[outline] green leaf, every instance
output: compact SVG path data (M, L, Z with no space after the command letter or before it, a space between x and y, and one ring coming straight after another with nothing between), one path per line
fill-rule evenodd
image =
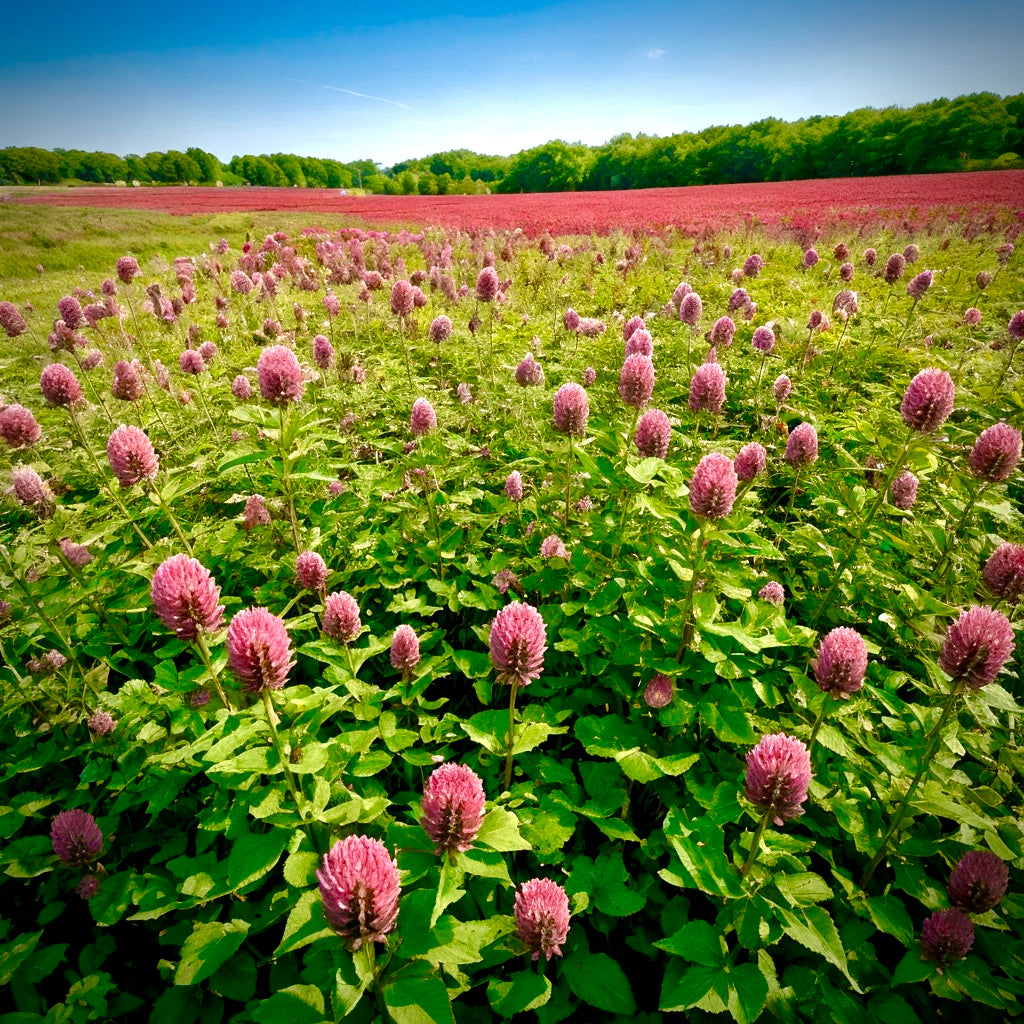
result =
M784 898L793 906L805 906L814 904L831 898L833 894L829 886L819 875L808 872L790 874L774 877L774 886Z
M382 989L388 1012L396 1024L455 1024L446 986L437 976L424 976L405 970L394 976Z
M232 957L245 939L250 927L248 921L237 920L226 922L197 923L182 947L182 956L174 977L174 985L193 985L212 976L219 967Z
M777 915L787 935L806 948L819 954L840 970L858 993L862 991L849 972L845 951L833 920L826 910L816 905L792 911L781 911Z
M721 940L715 929L707 921L695 920L689 922L670 936L654 943L656 947L670 954L679 956L689 961L709 966L722 966L725 962L725 954L722 949Z
M699 965L683 974L674 984L670 984L670 974L666 972L659 1003L659 1010L663 1012L679 1012L695 1006L725 978L720 966Z
M495 807L486 816L474 841L478 844L500 852L531 849L531 844L522 837L519 830L519 821L516 815L502 807Z
M294 984L280 990L261 1000L251 1015L260 1024L317 1024L325 1020L325 1005L323 995L319 988L313 985Z
M294 834L291 830L283 828L274 828L265 833L250 833L233 842L228 861L228 880L230 887L234 890L240 889L263 877L274 867L291 840Z
M122 871L102 879L98 892L88 901L90 912L98 925L112 925L118 922L131 904L134 881L132 871Z
M737 1024L752 1024L761 1014L767 1002L769 990L768 982L758 966L752 963L746 963L731 967L728 974L729 980L729 992L728 1007Z
M923 960L919 948L911 948L897 966L893 974L892 985L911 984L920 982L932 976L937 971L937 963Z
M906 947L911 948L915 941L914 928L910 915L902 901L894 895L885 895L869 898L864 904L873 922L879 930L894 937Z
M583 953L573 955L565 960L563 971L570 988L577 997L592 1006L612 1013L631 1014L636 1013L636 1004L627 977L618 963L605 953Z
M333 934L332 930L327 926L323 914L323 910L318 890L303 892L288 915L283 936L274 954L279 956L303 947L323 937Z
M511 979L503 981L491 978L487 988L487 994L491 1007L503 1017L510 1018L519 1013L533 1010L547 1003L551 995L552 986L550 980L532 970L523 970L513 975Z
M438 919L447 907L461 899L465 894L465 890L460 887L464 879L464 870L459 866L446 857L442 862L435 901L430 922L430 928L434 927Z
M303 889L316 883L315 873L320 864L320 857L313 851L299 850L290 854L286 860L283 869L283 875L287 883L296 888Z
M5 986L9 984L14 974L33 953L44 932L41 931L29 934L22 934L12 941L0 946L0 986Z

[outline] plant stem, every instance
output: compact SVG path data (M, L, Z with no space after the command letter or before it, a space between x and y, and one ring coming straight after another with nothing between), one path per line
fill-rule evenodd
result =
M832 701L830 696L826 695L822 703L815 721L807 744L809 753L813 750L819 730L823 723L826 712L830 706Z
M508 747L504 772L504 787L506 791L510 789L513 769L514 735L515 720L514 715L518 684L518 680L513 679L511 683L511 691L509 707Z
M177 519L158 488L154 482L151 486L151 491L170 522L174 531L184 547L186 552L190 557L194 557L194 553L190 543L183 531Z
M972 492L958 521L952 531L944 534L943 549L939 558L930 570L929 575L934 577L940 575L940 569L943 576L948 565L951 552L950 546L955 543L968 517L975 505L981 498L990 484L990 481L985 481L978 490Z
M771 806L762 815L753 839L750 848L747 858L740 871L741 877L745 877L754 864L758 854L762 837L771 814Z
M202 631L198 631L196 635L195 640L201 659L209 674L219 698L228 711L233 711L233 707L226 695L212 664L212 660Z
M284 405L280 405L279 410L279 420L280 424L279 443L282 465L282 482L285 495L294 547L297 555L301 553L301 543L295 510L293 495L289 473L290 465L285 439L286 414Z
M888 829L883 837L880 847L865 871L860 881L860 888L865 888L886 854L889 842L900 826L904 818L910 802L918 786L928 769L942 736L942 732L961 692L962 680L956 680L953 684L945 706L938 721L930 734L929 741L919 767L906 792Z
M676 656L677 660L681 660L684 652L687 650L692 639L695 627L693 621L694 600L699 576L699 572L703 561L703 549L702 536L703 520L698 520L695 548L691 566L691 578L686 599L686 609L684 615L681 633L681 641Z
M565 523L569 524L570 512L572 474L574 457L573 438L572 432L570 430L567 434L568 445L567 458L566 492L565 499Z

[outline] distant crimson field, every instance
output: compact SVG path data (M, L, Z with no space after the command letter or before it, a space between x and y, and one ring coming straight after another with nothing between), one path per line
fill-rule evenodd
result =
M749 222L770 225L800 222L819 227L841 221L860 228L890 224L915 228L940 218L980 217L1010 208L1024 214L1024 170L1001 171L743 184L606 192L464 196L351 196L335 190L282 188L143 187L137 188L93 187L56 190L20 197L17 201L58 205L147 209L179 214L212 214L221 212L296 211L343 216L376 225L417 224L466 229L521 229L528 234L604 234L616 229L677 227L686 230L730 228Z

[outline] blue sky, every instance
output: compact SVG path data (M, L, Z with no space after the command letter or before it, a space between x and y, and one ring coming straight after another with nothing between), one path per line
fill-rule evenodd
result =
M774 116L788 120L868 106L902 105L982 90L1005 95L1024 91L1024 20L1016 2L989 0L975 7L951 1L852 0L848 2L611 2L434 3L216 2L203 5L37 2L14 6L3 15L6 43L0 71L0 145L77 148L125 154L200 146L226 161L234 154L282 152L347 160L369 158L387 164L456 147L506 155L557 138L597 145L622 132L664 135Z

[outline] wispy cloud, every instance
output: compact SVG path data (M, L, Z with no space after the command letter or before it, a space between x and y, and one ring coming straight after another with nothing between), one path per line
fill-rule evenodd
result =
M652 48L646 51L646 58L649 60L658 60L667 55L667 51L660 48Z
M287 78L286 80L316 88L338 92L356 97L370 100L396 106L400 108L408 110L413 109L409 105L393 100L381 97L374 96L353 90L328 84L318 83L292 78Z

